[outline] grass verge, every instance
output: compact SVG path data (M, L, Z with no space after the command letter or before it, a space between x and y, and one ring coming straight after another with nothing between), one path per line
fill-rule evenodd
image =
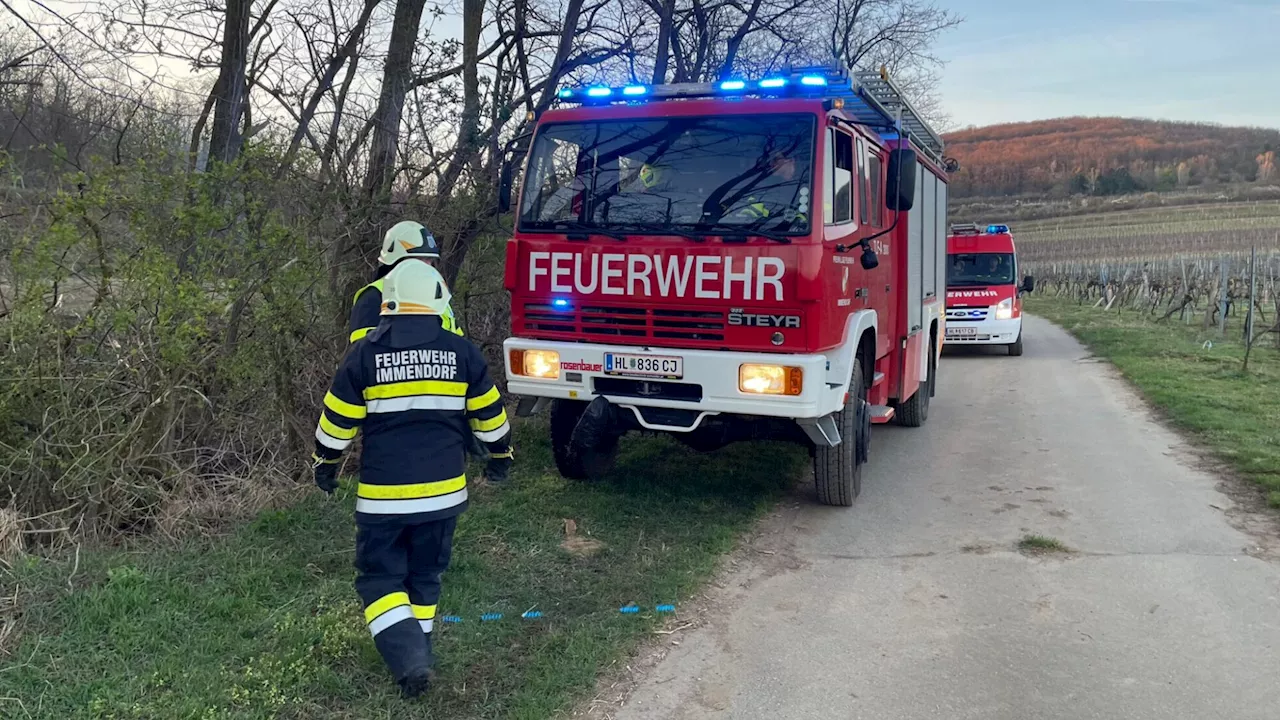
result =
M1039 296L1028 299L1027 310L1061 325L1102 357L1112 362L1166 418L1238 473L1263 486L1272 507L1280 508L1280 355L1272 338L1257 341L1252 351L1248 373L1241 371L1244 349L1241 342L1174 321L1161 323L1141 313L1104 311L1064 298Z
M462 624L441 624L437 639L439 677L428 700L410 703L399 700L364 627L352 585L353 499L348 485L331 501L314 492L289 509L267 513L226 537L82 552L72 559L26 559L13 569L20 602L19 641L0 669L0 716L19 718L545 718L590 690L599 671L635 648L661 620L653 605L683 601L705 581L724 552L799 474L808 458L792 445L742 444L712 455L699 455L663 438L634 437L625 442L612 483L569 483L555 474L542 424L533 421L518 428L519 465L509 488L481 488L458 526L453 567L445 574L440 614L463 616ZM567 518L586 541L576 553L563 547ZM637 615L619 613L618 607L634 602L647 609ZM518 618L531 607L545 614L538 621ZM480 614L502 612L505 619L481 623Z

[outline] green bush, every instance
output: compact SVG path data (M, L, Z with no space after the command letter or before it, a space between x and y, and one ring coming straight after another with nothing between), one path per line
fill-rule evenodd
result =
M0 230L0 326L6 346L0 356L0 505L24 518L31 537L55 540L75 532L101 534L148 531L207 516L224 516L237 505L258 506L269 491L296 477L309 446L316 404L343 344L322 236L323 198L312 197L271 176L272 158L249 156L235 166L190 175L162 162L110 166L70 176L23 211L26 224Z

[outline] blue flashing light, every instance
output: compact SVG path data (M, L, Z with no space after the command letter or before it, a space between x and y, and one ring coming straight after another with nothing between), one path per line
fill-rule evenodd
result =
M571 99L574 95L574 90L566 88L562 89L558 92L558 97L561 99Z
M728 80L720 83L719 88L723 91L740 91L746 89L746 82L742 80Z
M763 89L776 89L784 87L787 83L787 78L768 78L760 81L758 86Z
M622 94L626 96L641 96L647 94L648 88L642 85L630 85L623 88Z
M612 93L612 89L607 87L592 87L587 90L587 96L594 98L600 98L609 97Z
M827 80L824 76L816 75L806 75L801 77L800 81L802 85L813 87L825 87L827 84Z
M988 226L986 232L989 234L993 234L1006 233L1010 231L1007 225L999 224L993 224Z
M556 298L551 301L551 305L558 310L565 310L570 308L570 304L569 300L562 298Z

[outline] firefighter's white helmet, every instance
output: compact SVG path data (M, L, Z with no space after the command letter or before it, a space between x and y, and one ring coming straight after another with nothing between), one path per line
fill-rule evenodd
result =
M382 264L390 266L407 257L413 257L430 259L439 258L439 246L435 238L427 228L416 221L406 220L393 225L385 234L379 259Z
M441 274L433 267L423 262L406 262L398 265L385 277L381 315L443 315L449 306L451 299L451 294Z

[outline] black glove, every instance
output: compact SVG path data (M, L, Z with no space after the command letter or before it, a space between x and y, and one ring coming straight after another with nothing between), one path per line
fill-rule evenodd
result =
M338 487L337 473L339 468L338 463L327 463L317 460L313 467L315 484L327 494L332 494Z
M498 484L505 483L508 479L510 469L514 461L512 452L509 449L507 452L498 454L491 455L485 469L485 480L491 483Z

